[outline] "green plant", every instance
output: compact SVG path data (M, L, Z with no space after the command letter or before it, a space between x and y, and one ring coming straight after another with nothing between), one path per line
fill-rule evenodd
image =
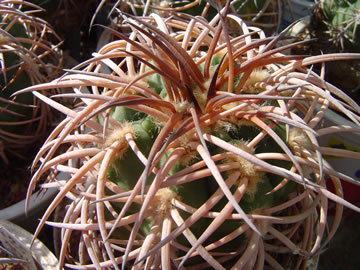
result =
M189 21L177 17L163 18L155 14L145 18L126 16L125 23L132 30L128 35L108 29L120 39L107 44L89 59L52 82L30 87L18 93L29 92L66 115L65 119L56 127L34 160L33 169L38 166L29 187L28 194L32 192L39 178L47 171L67 174L68 178L42 184L43 188L59 188L59 193L47 209L35 233L35 237L46 223L61 229L60 264L75 269L131 268L138 269L170 269L174 267L224 269L263 269L267 267L278 269L298 269L306 266L310 258L317 255L329 242L338 228L344 206L359 212L359 208L342 199L341 179L357 184L353 179L332 169L323 155L343 156L360 159L359 153L318 146L318 136L339 132L359 132L359 128L343 126L322 128L320 123L325 111L332 109L340 112L359 125L360 107L341 91L324 80L324 73L317 74L307 67L335 60L360 59L360 54L332 54L308 57L281 54L298 43L276 48L277 41L285 35L286 31L275 37L265 37L260 29L250 28L238 17L226 14L227 5L213 20L211 25L203 18L191 17ZM70 200L62 222L52 222L47 219L65 197ZM72 87L75 93L58 95L50 99L41 93L47 89ZM244 32L241 36L231 36L224 25L226 20L234 20ZM79 103L73 108L68 108L55 100L60 97L73 99ZM334 202L335 215L332 223L327 223L328 207ZM334 194L327 190L327 181L336 186ZM60 146L68 146L62 154L57 152Z
M0 74L0 143L1 159L4 164L9 163L9 157L18 157L25 159L31 149L31 145L45 135L49 128L49 119L51 119L50 108L45 104L38 101L32 94L27 94L11 97L13 93L25 87L49 81L58 76L61 63L60 39L47 23L36 16L36 13L41 12L40 8L26 1L1 1L0 6L0 63L1 67Z
M347 1L329 0L317 0L309 23L305 23L306 27L300 33L296 34L308 39L310 41L302 46L293 49L293 53L297 54L318 55L325 53L344 52L359 52L360 47L359 30L358 26L359 18L359 7L360 1L353 0ZM360 79L360 68L359 61L339 61L331 63L327 63L325 67L326 71L326 80L348 94L351 98L359 103L360 93L359 89Z
M360 48L360 28L358 28L359 23L360 19L360 0L319 0L317 4L318 6L318 10L314 15L319 17L327 27L327 34L330 36L329 40L336 45L339 49L348 51L352 51L357 52Z

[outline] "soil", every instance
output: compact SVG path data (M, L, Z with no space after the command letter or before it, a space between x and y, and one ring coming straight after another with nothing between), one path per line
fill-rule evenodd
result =
M318 270L351 270L360 269L360 258L359 254L360 246L360 232L359 228L360 220L360 214L351 211L346 214L339 228L334 237L330 243L328 248L320 257L319 265L318 266Z
M48 130L38 141L36 141L22 148L20 147L17 149L10 152L5 152L8 162L4 162L0 157L0 210L12 205L24 199L25 199L27 191L28 185L32 177L31 168L32 163L38 151L52 128L50 126ZM43 178L41 178L39 183L43 182Z

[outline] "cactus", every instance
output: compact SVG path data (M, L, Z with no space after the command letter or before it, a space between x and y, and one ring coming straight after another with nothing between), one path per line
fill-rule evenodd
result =
M34 15L42 9L26 1L2 1L0 4L0 20L1 24L0 33L0 63L1 67L0 76L0 143L3 147L1 154L2 160L5 164L9 162L9 156L19 156L23 158L27 155L28 148L31 148L31 144L43 137L49 128L49 120L51 115L49 107L45 104L35 99L33 95L27 94L12 97L13 93L23 88L31 85L49 81L59 75L59 66L61 62L60 39L46 22Z
M43 216L34 235L37 236L44 225L48 224L61 229L60 269L65 265L71 269L169 269L185 267L191 269L254 269L298 269L307 265L329 242L338 228L344 206L360 212L359 208L343 200L340 178L355 184L353 179L332 169L323 155L343 156L360 159L359 153L346 150L335 150L319 146L317 137L334 132L359 132L360 128L340 127L322 128L320 123L325 111L331 109L341 112L358 125L360 109L355 102L307 67L326 61L360 59L360 54L333 54L307 57L281 54L298 43L276 48L276 44L287 32L267 39L260 29L250 28L239 18L227 15L227 6L208 23L202 18L190 17L188 22L175 16L166 19L154 14L145 18L125 16L123 26L131 29L129 35L109 29L119 39L105 45L87 61L68 71L64 76L51 82L26 88L16 94L31 93L67 116L54 130L34 160L33 169L37 168L28 189L29 196L44 172L64 173L67 177L42 184L42 188L58 188L59 192ZM66 196L69 201L62 221L49 221L49 217ZM226 20L234 20L243 31L241 36L231 36L223 25ZM56 88L73 88L74 93L57 95L49 98L42 91ZM79 103L73 108L69 108L56 101L58 97L75 99ZM333 222L327 223L329 203L336 203ZM336 187L335 193L328 191L326 187L329 181ZM64 154L56 150L62 146L69 146Z
M147 1L117 1L112 6L109 14L114 14L115 9L118 9L124 12L129 12L135 15L147 16L152 13L156 13L162 17L169 17L173 14L180 12L196 16L201 15L210 21L218 12L218 7L226 3L226 1L220 0L216 0L202 1L198 0L184 1L162 0L151 0ZM280 1L274 0L235 0L230 2L231 7L229 13L235 16L239 16L249 25L262 28L267 35L271 35L279 30L281 18L280 10L281 8ZM94 15L93 20L97 15L102 7L109 1L106 0L102 0L99 5L97 11ZM238 32L236 24L230 25L231 31Z
M323 22L327 27L327 33L330 37L329 39L340 49L342 50L358 52L360 48L360 28L359 30L358 25L360 10L360 1L356 0L318 0L318 10L315 14L315 16L320 17Z
M295 35L309 40L309 42L294 49L292 53L299 54L318 55L323 53L346 52L359 52L360 47L359 30L357 26L359 19L359 8L360 1L353 0L349 1L328 0L317 0L310 20L304 19L303 30ZM348 94L351 98L359 103L360 92L358 87L360 83L360 68L359 61L336 61L338 62L329 63L325 66L327 73L326 80ZM316 67L320 73L320 67Z

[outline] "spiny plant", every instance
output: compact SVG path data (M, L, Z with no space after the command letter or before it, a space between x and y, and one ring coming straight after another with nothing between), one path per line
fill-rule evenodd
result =
M333 0L317 0L312 14L310 23L304 32L305 36L313 40L307 44L295 48L296 54L307 54L316 55L324 53L343 52L359 52L360 46L360 34L358 25L359 21L360 1L356 0L347 0L343 1ZM328 63L326 66L327 73L326 78L329 82L341 89L359 103L360 93L358 89L360 81L360 68L359 61L339 61L335 63Z
M146 16L151 13L156 13L163 17L168 17L177 12L181 12L190 14L194 16L200 15L210 20L218 13L217 3L225 3L226 1L211 0L207 1L196 0L186 1L161 0L133 1L122 1L118 0L115 4L112 4L112 8L110 11L110 15L114 13L116 9L127 12L130 12L134 15ZM229 13L238 15L249 25L260 27L269 35L275 33L279 28L281 21L281 4L279 0L235 0L230 2L230 6ZM108 1L106 0L101 0L97 10L94 15L94 19L100 10Z
M10 97L14 92L31 85L50 81L59 75L59 66L61 63L60 39L47 23L36 16L36 13L43 11L37 6L25 1L0 1L0 64L1 68L0 73L0 137L1 157L2 162L9 163L9 155L25 158L27 152L27 148L45 134L49 128L50 110L46 104L38 100L32 95L28 93L14 97Z
M326 134L341 132L359 132L360 128L344 126L322 127L320 123L325 112L330 109L341 112L358 125L360 107L341 91L324 80L324 69L319 75L312 71L311 66L333 60L360 59L360 54L333 54L308 57L281 53L298 43L276 48L277 41L286 35L286 30L277 37L266 37L260 29L249 27L238 17L227 13L228 4L209 23L203 17L175 16L165 19L155 14L140 18L124 15L126 26L132 30L129 35L109 29L119 39L104 46L89 59L54 81L26 88L17 94L30 92L67 116L52 132L34 160L33 169L37 166L28 190L29 196L44 172L63 173L62 179L49 178L42 188L58 188L59 192L49 206L41 220L35 233L35 238L44 225L48 224L61 229L60 269L65 265L71 269L171 269L175 268L190 269L301 269L328 244L339 226L344 206L359 212L359 208L343 200L340 178L358 185L352 178L332 169L324 157L333 155L360 159L359 153L319 146L318 138ZM69 201L62 221L49 221L50 215L66 197ZM42 93L52 88L72 88L74 93L57 95L50 98ZM229 19L237 23L243 34L234 37L228 34L226 23ZM75 107L69 108L56 101L59 97L73 99L78 102ZM328 210L333 202L335 211L333 221L328 224ZM334 194L326 188L329 181L335 186ZM64 153L56 151L62 146L68 146Z
M315 12L315 16L319 17L327 27L327 33L330 37L329 40L336 45L339 49L344 50L357 52L360 48L360 28L358 27L360 23L360 0L319 0L317 4L317 11Z

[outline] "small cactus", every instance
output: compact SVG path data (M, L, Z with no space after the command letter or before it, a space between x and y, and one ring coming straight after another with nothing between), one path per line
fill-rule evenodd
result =
M286 32L276 37L267 38L259 28L249 28L239 17L227 16L226 6L209 24L204 18L190 17L188 22L175 16L166 19L154 14L145 18L126 16L123 26L131 29L128 35L109 29L119 39L104 45L93 57L52 82L26 88L17 94L30 92L67 116L56 127L34 160L33 168L38 167L27 190L30 195L40 177L49 170L55 173L61 172L68 177L42 184L43 188L58 188L59 192L43 216L35 233L35 238L46 223L61 229L60 265L73 269L171 269L175 268L198 269L264 269L268 267L276 269L300 269L329 242L338 228L344 206L360 212L359 208L343 200L340 178L355 184L353 179L332 169L323 155L334 155L328 148L319 146L317 137L331 132L352 131L360 132L360 128L339 127L331 129L321 128L320 122L327 109L338 110L358 125L360 109L356 103L306 66L335 60L360 59L360 54L334 54L308 57L281 54L297 43L277 48L276 43ZM47 219L66 196L70 200L62 221L52 222ZM50 99L39 91L55 88L71 87L75 93L57 95ZM241 36L231 36L224 25L226 20L234 20L243 32ZM59 97L76 99L79 103L73 108L68 108L55 100ZM359 159L359 153L340 149L335 154ZM335 218L331 224L326 221L331 202L335 203ZM336 187L334 194L327 190L328 180ZM69 147L65 153L57 152L61 145Z
M337 45L339 49L344 50L358 52L360 48L360 30L359 26L360 16L360 0L318 0L318 7L319 11L314 14L318 16L323 16L323 21L328 28L327 32L330 37L330 41Z

